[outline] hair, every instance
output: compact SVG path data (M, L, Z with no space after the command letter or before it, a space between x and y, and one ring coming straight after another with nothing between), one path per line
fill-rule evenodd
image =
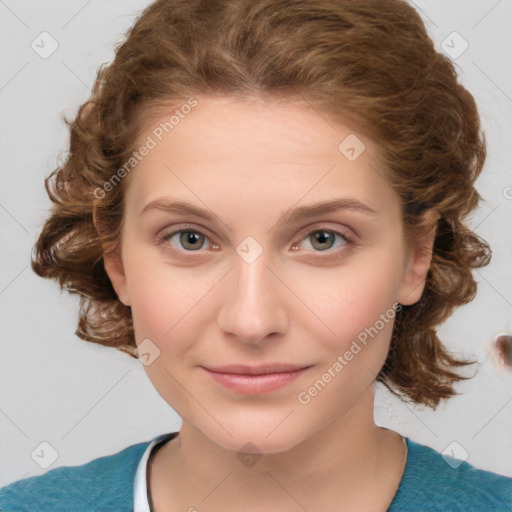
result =
M376 380L402 399L435 408L441 400L458 394L452 385L465 378L455 368L475 363L451 355L437 336L436 329L456 307L473 300L477 290L471 269L487 265L492 255L489 245L466 226L464 220L481 198L474 186L486 159L486 144L474 98L459 82L451 59L437 52L417 11L403 0L157 0L142 11L123 40L116 45L114 61L100 66L90 98L80 107L73 121L64 120L70 131L69 151L64 162L45 179L45 187L54 206L37 240L31 266L37 275L57 280L61 288L81 297L77 336L84 340L109 346L137 357L131 309L119 300L103 265L103 254L113 254L120 243L123 223L123 199L128 180L98 194L131 157L145 114L155 107L206 95L218 95L242 99L261 98L305 101L323 114L358 129L378 144L384 156L386 178L401 199L404 229L408 241L435 229L431 263L419 302L398 308L388 356Z

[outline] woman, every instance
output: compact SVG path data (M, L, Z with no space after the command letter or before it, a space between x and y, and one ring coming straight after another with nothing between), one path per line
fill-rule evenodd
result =
M0 509L13 510L257 511L330 510L511 510L511 479L464 463L454 468L438 453L373 422L373 389L378 381L406 400L433 408L456 393L452 385L463 378L455 369L471 363L451 356L437 336L436 327L477 292L471 270L489 263L490 247L466 226L463 218L477 207L479 196L474 186L485 161L485 144L474 99L459 83L451 61L437 53L418 14L405 1L264 0L215 2L158 0L142 13L109 66L101 69L92 94L72 122L69 159L48 178L47 188L55 207L37 242L33 270L82 298L78 335L85 340L111 346L139 358L156 390L183 419L182 429L77 467L57 468L41 476L16 482L0 490Z

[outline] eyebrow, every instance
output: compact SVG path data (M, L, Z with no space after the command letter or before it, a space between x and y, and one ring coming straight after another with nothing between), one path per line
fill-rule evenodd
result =
M277 225L291 224L300 222L319 215L330 213L339 210L349 210L359 212L368 215L378 215L379 211L353 198L337 198L331 200L303 206L292 209L285 212L278 221ZM170 198L161 197L154 200L147 204L139 214L141 216L151 211L163 211L167 212L188 215L192 215L207 220L211 220L217 216L212 211L181 200L173 200Z

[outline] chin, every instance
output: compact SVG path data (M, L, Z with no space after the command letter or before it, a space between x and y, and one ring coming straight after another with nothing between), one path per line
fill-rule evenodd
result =
M222 448L239 453L242 452L252 454L278 453L289 450L307 439L308 435L304 427L300 428L290 416L283 421L283 416L277 420L272 416L266 420L249 417L232 421L221 420L220 422L224 429L215 422L209 424L204 428L198 426L202 433Z

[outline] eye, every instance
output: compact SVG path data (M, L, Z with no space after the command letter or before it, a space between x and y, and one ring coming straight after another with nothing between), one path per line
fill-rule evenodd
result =
M167 241L173 245L179 244L180 245L179 249L183 249L187 252L196 252L205 247L205 241L210 239L201 232L191 227L187 227L161 237L161 241ZM218 248L219 245L213 244L213 248Z
M340 241L338 247L342 248L353 243L350 237L346 235L333 230L323 229L318 229L308 233L301 241L310 241L310 246L317 252L323 252L333 248L337 237ZM293 250L297 250L297 243L292 248Z
M170 245L172 249L181 252L196 252L200 253L210 242L210 248L217 251L220 247L217 243L212 243L206 235L193 226L185 226L180 229L158 237L157 242L159 244L165 243ZM307 232L306 236L301 239L301 242L308 242L313 251L317 253L322 252L337 253L337 250L329 251L337 248L342 251L354 243L350 236L331 229L320 228L315 230ZM299 251L298 242L291 247L293 251ZM338 239L338 245L335 244Z

